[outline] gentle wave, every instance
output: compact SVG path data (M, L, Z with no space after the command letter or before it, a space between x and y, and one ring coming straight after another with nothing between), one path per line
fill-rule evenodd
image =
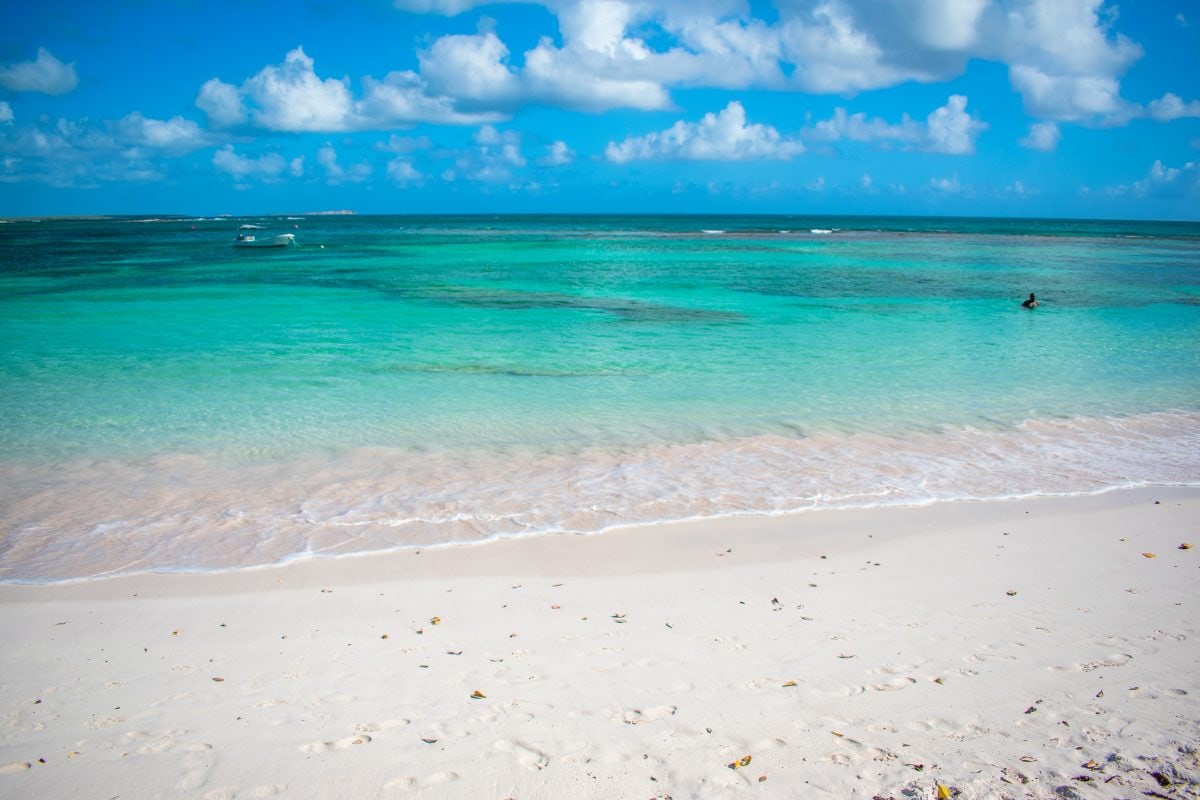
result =
M219 458L174 454L136 461L85 461L49 466L0 464L2 582L53 582L149 571L203 571L257 567L306 557L335 556L547 533L591 533L614 527L741 514L776 514L808 510L914 505L948 501L1091 493L1138 485L1200 485L1200 413L1176 412L1121 417L1032 420L1004 429L959 428L897 436L866 433L796 437L770 435L686 444L663 444L621 451L593 448L565 454L520 450L480 452L417 452L376 448L262 464L231 464Z

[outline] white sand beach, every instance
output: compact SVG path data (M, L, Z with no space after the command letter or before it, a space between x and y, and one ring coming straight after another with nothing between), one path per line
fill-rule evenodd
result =
M244 798L257 797L668 798L1117 798L1200 797L1200 489L1155 487L1096 495L728 519L330 560L215 575L146 575L64 585L0 587L0 796L11 798Z

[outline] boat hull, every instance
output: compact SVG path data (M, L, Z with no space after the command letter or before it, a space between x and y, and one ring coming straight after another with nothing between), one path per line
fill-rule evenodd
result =
M235 240L234 246L240 248L275 248L286 247L295 245L294 234L289 234L291 233L265 237L258 237L251 235L244 235Z

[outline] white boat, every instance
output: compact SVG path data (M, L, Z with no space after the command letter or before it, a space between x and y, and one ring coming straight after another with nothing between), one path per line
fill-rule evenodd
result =
M290 233L271 235L260 235L253 232L265 229L261 226L247 224L241 226L234 242L234 247L249 247L266 248L296 246L295 235Z

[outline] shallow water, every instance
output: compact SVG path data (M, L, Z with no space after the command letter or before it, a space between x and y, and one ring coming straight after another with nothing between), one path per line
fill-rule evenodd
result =
M355 217L253 220L296 232L299 249L243 252L229 246L239 220L20 222L0 228L0 580L56 580L142 570L219 569L331 554L714 515L1104 490L1124 485L1200 482L1200 224L866 218L566 217ZM1018 304L1032 290L1044 304L1032 312Z

